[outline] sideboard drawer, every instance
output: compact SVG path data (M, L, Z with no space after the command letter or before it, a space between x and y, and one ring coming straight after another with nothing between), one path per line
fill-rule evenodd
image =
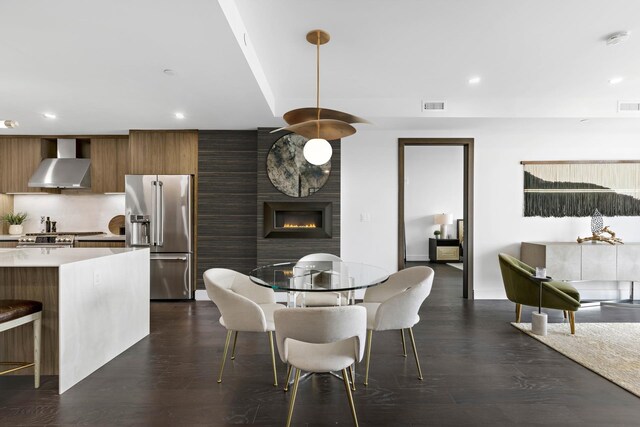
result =
M437 260L440 261L444 260L457 261L459 260L459 247L445 246L438 246L437 249Z

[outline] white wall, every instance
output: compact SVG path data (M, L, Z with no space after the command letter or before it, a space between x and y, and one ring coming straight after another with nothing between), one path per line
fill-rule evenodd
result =
M48 216L53 221L57 221L57 231L61 232L70 231L100 231L109 233L108 226L109 221L115 216L124 214L125 208L125 198L124 194L105 195L101 194L93 194L89 195L14 195L14 212L28 212L29 218L24 225L24 232L38 232L45 227L40 224L40 216Z
M463 217L463 148L459 146L407 146L405 150L405 219L406 241L406 260L411 261L428 260L428 238L434 238L433 232L440 229L439 225L434 225L434 216L439 213L452 213L454 223L447 226L447 234L456 239L456 219Z
M389 130L373 131L360 128L357 134L345 139L342 144L342 199L341 255L343 259L370 263L382 266L393 272L397 269L397 141L399 137L475 137L475 223L474 284L475 298L505 298L497 261L497 254L504 251L519 256L520 241L574 241L580 235L590 234L590 218L523 218L523 172L520 160L640 159L640 136L632 131L616 131L615 126L595 128L591 126L555 126L547 128L534 125L520 131L504 127L499 129L488 126L458 130ZM640 241L640 217L635 217L606 218L605 222L626 241ZM369 213L370 222L360 221L360 213Z

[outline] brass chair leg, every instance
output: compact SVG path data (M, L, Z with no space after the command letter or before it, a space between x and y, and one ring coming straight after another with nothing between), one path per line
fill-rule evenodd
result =
M226 339L221 366L218 379L217 382L220 383L222 382L222 376L228 351L231 335L233 331L229 330L228 329Z
M570 311L568 312L570 325L571 333L573 336L575 333L575 313L574 311Z
M235 360L236 342L237 344L238 331L236 331L234 337L232 351L231 360Z
M40 388L40 367L41 339L41 315L35 319L33 324L34 334L34 378L35 388Z
M278 385L277 374L276 363L274 347L273 336L273 331L269 331L266 333L268 333L270 344L271 355L272 359L272 363L274 378L274 384L273 384L276 388Z
M415 358L419 376L418 377L419 380L423 380L423 376L420 365L417 350L413 332L411 327L410 329L409 327L409 332Z
M284 392L287 392L288 390L289 382L292 370L292 365L288 364L287 374L285 383L284 388Z
M351 385L352 391L354 391L356 390L355 379L355 375L353 365L351 365L349 366L349 370L351 381Z
M401 334L402 343L403 353L403 357L407 358L406 344L404 332L404 329L402 329L400 330Z
M294 382L289 408L286 425L286 427L289 427L291 424L292 417L298 388L300 375L300 369L296 369L296 372Z
M349 384L348 376L346 368L342 370L343 379L351 411L353 420L355 426L358 427L358 422L354 403L353 398Z
M367 345L366 364L366 368L364 385L368 387L368 381L369 371L371 352L372 338L372 334L373 330L368 330L367 337Z
M520 323L521 322L521 318L522 306L521 304L516 304L516 323Z

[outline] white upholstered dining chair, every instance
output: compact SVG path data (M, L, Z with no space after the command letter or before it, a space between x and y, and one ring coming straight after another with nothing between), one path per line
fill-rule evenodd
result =
M322 373L341 370L354 424L358 425L347 368L363 358L366 329L366 309L357 306L292 308L275 312L274 316L277 346L281 360L289 365L288 382L292 370L296 370L286 425L290 426L293 413L301 371ZM352 370L350 381L354 381Z
M331 306L348 305L349 292L329 292L300 292L296 297L296 305L308 307ZM341 258L335 255L326 253L312 253L314 254L309 254L299 259L298 262L342 262Z
M368 381L373 331L400 330L402 339L404 356L406 357L406 347L404 335L404 330L408 328L418 372L418 377L421 381L423 378L412 328L420 319L418 313L420 307L431 291L434 276L434 272L430 267L418 266L405 269L391 275L387 281L377 286L369 288L365 291L364 302L357 305L367 308L367 346L365 379L364 384L368 386Z
M231 360L235 359L235 351L238 332L266 332L269 338L274 379L274 386L278 386L273 339L274 323L274 313L287 307L276 303L274 290L254 284L250 281L249 277L233 270L218 268L213 268L204 272L203 276L208 296L214 302L221 312L220 324L227 329L227 333L221 366L217 383L222 383L222 376L232 333L235 332Z

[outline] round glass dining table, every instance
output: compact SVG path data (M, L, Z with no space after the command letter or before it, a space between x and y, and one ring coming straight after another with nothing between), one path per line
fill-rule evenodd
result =
M353 291L370 287L383 283L388 279L389 273L383 268L362 263L341 261L301 261L297 262L288 262L266 265L252 270L249 275L251 281L258 285L271 288L277 291L286 291L294 295L293 302L289 301L289 305L295 306L295 294L302 292L339 292L348 294L349 303L353 303L354 295Z

